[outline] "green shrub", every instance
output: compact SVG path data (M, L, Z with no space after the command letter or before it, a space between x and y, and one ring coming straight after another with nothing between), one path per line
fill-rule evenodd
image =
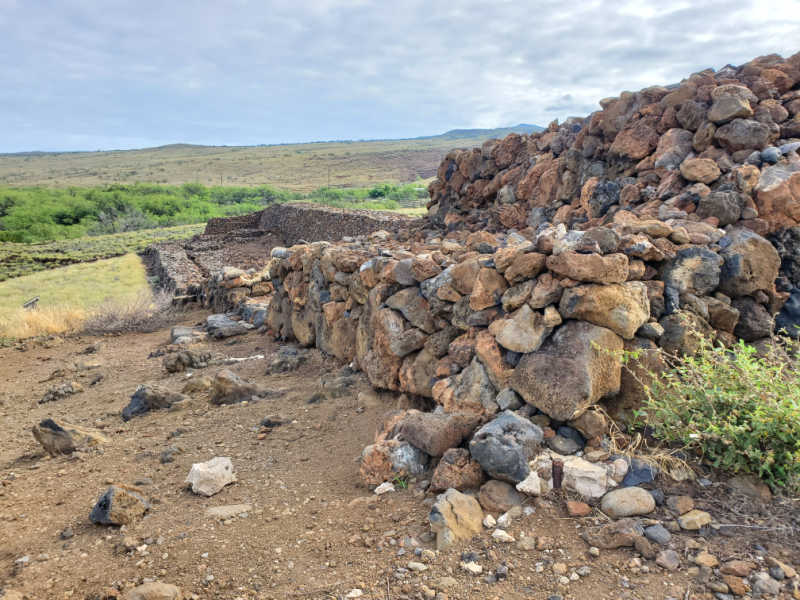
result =
M767 356L758 356L755 348L741 341L730 349L716 346L702 338L697 355L668 360L671 366L659 375L650 372L646 386L644 405L637 415L639 422L650 428L656 438L701 454L714 467L737 473L755 474L765 480L773 489L784 488L792 492L800 490L800 372L796 358L790 358L778 347ZM625 360L636 358L636 351L626 354Z

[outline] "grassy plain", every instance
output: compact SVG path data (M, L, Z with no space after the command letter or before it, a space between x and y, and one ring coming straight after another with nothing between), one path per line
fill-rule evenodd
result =
M267 146L229 147L184 145L180 144L148 149L124 151L14 154L0 155L0 185L21 186L45 185L54 187L107 185L113 183L131 183L142 182L168 184L201 183L205 185L250 186L268 185L292 191L307 193L321 187L369 187L381 182L404 183L433 177L441 160L452 148L478 146L492 135L483 133L468 137L438 136L424 139L377 141L327 142Z

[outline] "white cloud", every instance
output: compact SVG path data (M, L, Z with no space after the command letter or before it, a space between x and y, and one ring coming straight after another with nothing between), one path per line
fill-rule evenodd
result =
M727 0L688 1L604 0L567 4L560 0L427 2L415 0L392 4L375 0L289 0L198 3L188 0L119 0L62 0L53 3L0 0L0 112L9 123L26 123L5 129L0 151L46 148L72 149L84 139L91 149L176 141L239 144L325 139L392 137L431 134L454 127L493 126L524 122L541 124L594 110L600 98L651 85L677 82L695 70L744 62L759 54L796 52L800 21L795 0L774 0L767 9L757 0L732 4Z

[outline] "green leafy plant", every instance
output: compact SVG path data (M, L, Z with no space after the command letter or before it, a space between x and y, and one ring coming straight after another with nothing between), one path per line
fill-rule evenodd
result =
M407 477L402 477L398 475L393 478L392 482L396 488L403 489L407 489L409 485Z
M668 368L661 373L649 373L640 380L646 393L643 405L637 413L637 423L648 428L657 439L698 453L714 467L733 472L758 475L774 489L783 488L791 492L800 491L800 372L797 358L775 343L771 352L760 356L755 348L742 341L729 348L714 345L706 338L699 336L699 350L694 356L666 357ZM637 358L637 351L624 353L623 362L628 363Z

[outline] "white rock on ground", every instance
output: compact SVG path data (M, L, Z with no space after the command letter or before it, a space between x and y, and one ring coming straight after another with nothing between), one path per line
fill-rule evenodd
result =
M375 488L374 493L376 495L381 495L386 493L395 491L395 486L390 482L384 482Z
M191 485L191 488L194 493L207 496L211 496L219 492L227 485L236 481L236 476L233 470L233 466L229 457L216 457L204 463L194 463L191 468L186 480L186 483Z

